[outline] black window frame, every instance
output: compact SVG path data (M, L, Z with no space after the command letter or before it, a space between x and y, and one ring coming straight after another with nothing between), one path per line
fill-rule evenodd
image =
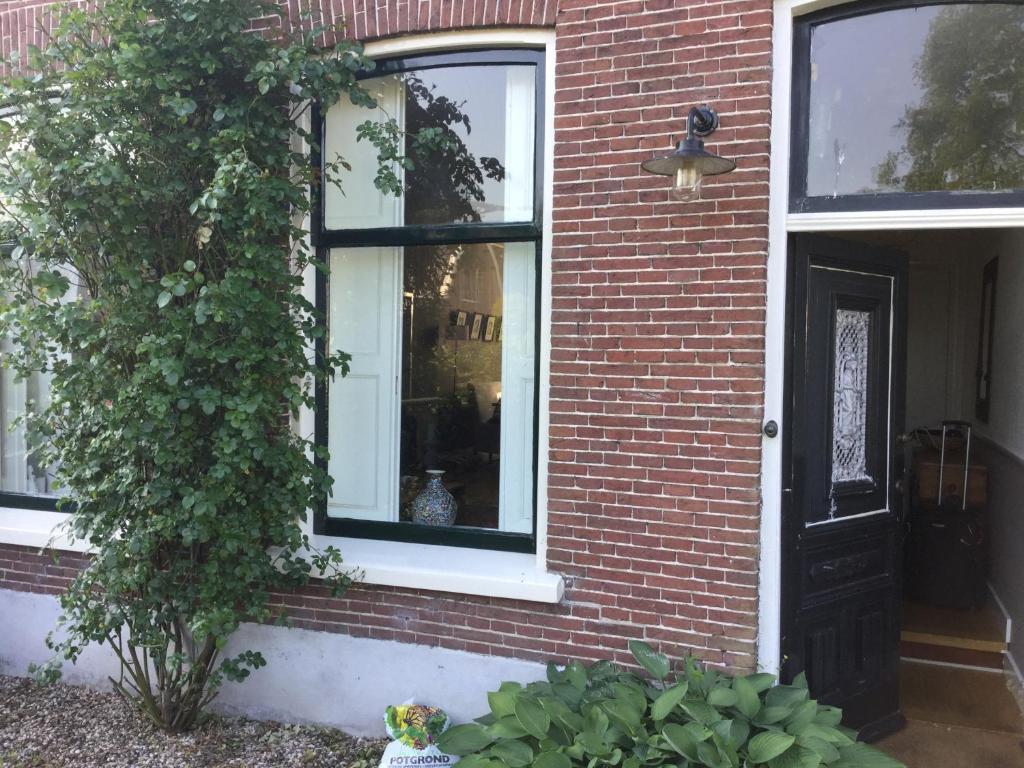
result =
M37 494L20 493L0 490L0 507L37 511L44 511L55 512L60 497ZM0 258L7 259L12 257L15 244L10 242L0 243Z
M329 253L332 248L523 242L535 243L535 265L534 380L532 468L533 527L529 534L470 527L434 527L400 521L372 521L327 516L326 500L314 510L314 533L328 536L393 541L526 553L536 553L539 455L538 446L540 374L541 285L542 281L545 94L545 51L539 47L467 49L377 60L375 69L363 71L358 77L365 79L415 70L469 66L531 65L535 67L534 173L534 202L531 222L487 223L483 222L337 230L326 229L325 200L318 183L311 189L314 213L310 239L322 268L316 270L315 306L326 331L316 341L315 353L318 360L325 360L328 317ZM328 383L320 381L315 390L314 444L320 448L329 445ZM318 179L324 178L321 148L325 146L325 118L318 104L312 106L312 132L317 139L310 157ZM327 471L327 462L318 456L315 460L318 467Z
M810 110L810 47L813 28L823 24L881 12L941 5L965 5L976 4L1013 5L1021 3L1004 0L932 0L925 2L910 0L868 0L863 2L829 8L795 18L793 24L793 48L790 116L791 120L791 133L789 179L789 213L869 212L873 211L1005 207L1024 207L1024 188L1003 191L957 190L917 192L895 192L807 196L807 184Z

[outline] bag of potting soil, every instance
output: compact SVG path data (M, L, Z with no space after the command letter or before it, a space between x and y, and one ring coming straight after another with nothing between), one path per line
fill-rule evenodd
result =
M444 768L458 762L460 758L440 751L435 744L436 740L450 725L450 719L444 711L438 708L415 704L388 706L384 717L387 733L394 740L385 748L379 768Z

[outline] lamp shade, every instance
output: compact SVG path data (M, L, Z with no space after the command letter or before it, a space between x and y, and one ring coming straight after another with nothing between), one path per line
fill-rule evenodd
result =
M736 166L735 161L716 155L705 150L701 139L694 138L686 138L679 142L675 151L670 155L648 159L641 164L642 170L659 175L674 176L679 169L686 167L695 167L703 176L718 175L732 171Z

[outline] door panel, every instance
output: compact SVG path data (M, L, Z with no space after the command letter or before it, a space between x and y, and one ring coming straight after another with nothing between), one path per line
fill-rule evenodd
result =
M904 457L895 440L903 421L906 258L903 254L857 243L816 236L798 236L792 241L790 264L790 354L787 385L783 545L783 677L790 678L804 670L814 695L823 701L844 708L847 722L870 738L899 726L898 674Z

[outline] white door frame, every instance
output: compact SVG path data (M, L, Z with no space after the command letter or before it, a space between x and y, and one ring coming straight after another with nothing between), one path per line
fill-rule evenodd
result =
M776 674L780 668L781 594L781 543L782 445L786 437L783 416L785 376L785 314L789 233L870 230L1024 227L1024 208L955 209L792 214L788 212L791 128L790 119L794 20L799 16L826 8L844 4L851 0L775 0L773 8L772 104L765 360L765 398L764 421L775 420L781 428L776 438L762 438L762 497L760 551L758 667Z

